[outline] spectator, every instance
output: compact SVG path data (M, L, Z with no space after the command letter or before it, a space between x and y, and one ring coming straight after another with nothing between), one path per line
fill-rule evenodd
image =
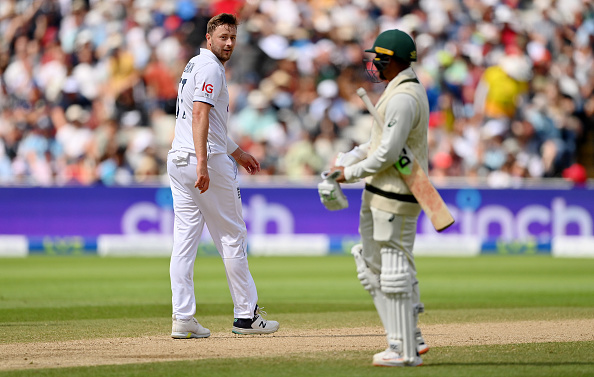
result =
M155 108L160 109L166 113L175 116L177 96L177 90L175 78L171 69L153 53L147 66L144 71L143 79L144 79L148 92L147 94L149 98L154 98L156 101Z
M363 46L371 45L378 33L389 28L401 28L415 37L420 60L414 67L429 95L431 114L430 144L431 174L444 177L457 176L489 179L497 185L516 185L519 178L561 177L567 168L577 163L589 170L594 168L594 155L590 146L594 117L594 3L586 1L556 2L431 0L385 2L336 0L328 2L278 0L193 2L184 0L175 2L143 1L112 2L92 1L17 0L0 2L0 184L124 184L165 174L164 158L171 142L178 86L176 78L204 40L205 20L222 10L239 13L243 50L229 63L230 123L243 149L267 158L260 160L266 173L296 177L318 173L338 152L347 150L371 122L355 92L362 85L376 102L382 89L367 82L362 70Z

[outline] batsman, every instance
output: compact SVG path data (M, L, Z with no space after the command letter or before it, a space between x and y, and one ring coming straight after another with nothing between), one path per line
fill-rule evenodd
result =
M373 366L417 366L422 364L421 354L427 352L428 348L417 325L418 314L424 310L420 297L413 250L416 232L417 221L421 208L397 169L402 150L407 145L424 171L427 172L428 160L427 134L429 117L429 106L426 92L412 68L410 63L417 60L416 46L412 38L401 30L394 29L382 32L376 39L372 48L365 51L376 55L365 66L371 78L377 82L385 81L387 85L375 107L383 123L374 120L369 141L339 156L329 174L335 173L337 182L354 182L361 178L365 180L365 188L363 192L359 227L362 243L354 246L351 251L355 258L358 276L364 288L370 292L387 335L388 349L373 356Z

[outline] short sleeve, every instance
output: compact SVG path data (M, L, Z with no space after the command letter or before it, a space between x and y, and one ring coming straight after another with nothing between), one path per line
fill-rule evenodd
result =
M196 71L195 78L196 87L194 89L193 102L203 102L214 106L221 91L223 83L221 68L216 64L212 64L207 64Z

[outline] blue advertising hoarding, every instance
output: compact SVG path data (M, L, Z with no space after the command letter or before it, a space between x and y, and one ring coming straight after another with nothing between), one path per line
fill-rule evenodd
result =
M91 245L96 237L103 234L155 234L172 235L173 217L171 193L169 187L65 187L61 188L0 188L0 235L26 235L34 247L42 248L49 237L70 237L83 246ZM457 235L479 237L487 248L491 242L496 248L496 242L530 241L535 245L547 245L554 236L574 235L593 236L594 200L593 189L464 189L439 189L457 222L440 235ZM349 209L333 212L328 211L320 204L316 188L266 187L242 188L245 221L250 234L325 234L342 237L357 237L358 215L362 188L345 189L350 204ZM419 219L418 235L437 235L426 217L422 214Z
M523 240L527 239L548 240L556 236L570 235L593 236L594 191L580 188L566 189L466 189L439 190L456 220L455 224L443 233L448 234L472 235L484 239ZM422 214L419 220L419 233L435 233L429 221Z

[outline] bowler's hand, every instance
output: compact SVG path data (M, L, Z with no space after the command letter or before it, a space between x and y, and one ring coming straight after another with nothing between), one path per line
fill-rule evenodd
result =
M344 183L345 182L344 167L342 166L332 166L330 170L330 174L331 174L336 171L340 171L340 175L337 177L336 182L340 183Z
M196 168L197 178L194 187L199 189L201 194L207 191L209 187L209 184L210 180L207 166L206 162L204 163L198 163Z
M237 157L233 156L236 160L238 164L245 168L247 172L251 175L255 174L261 170L259 162L250 154L246 152L242 151Z

